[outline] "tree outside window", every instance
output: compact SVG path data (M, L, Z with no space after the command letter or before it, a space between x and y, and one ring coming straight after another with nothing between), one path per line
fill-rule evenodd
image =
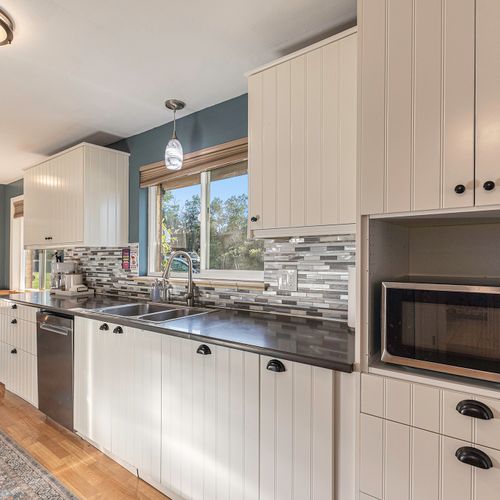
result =
M176 250L185 250L192 256L195 273L205 270L259 271L263 269L263 242L247 239L248 209L248 177L245 164L243 169L241 165L235 167L227 167L182 179L174 184L162 186L160 207L161 231L161 268L163 269L171 253ZM173 271L181 272L187 269L187 264L180 258L173 262Z

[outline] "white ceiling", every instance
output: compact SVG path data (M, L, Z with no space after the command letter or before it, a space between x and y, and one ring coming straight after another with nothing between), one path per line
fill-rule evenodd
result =
M0 6L12 16L16 26L13 45L0 47L0 184L22 177L22 169L67 146L84 140L103 144L144 131L172 120L162 104L167 97L175 97L187 101L185 115L246 92L245 72L335 32L355 19L356 0L12 0L0 0Z

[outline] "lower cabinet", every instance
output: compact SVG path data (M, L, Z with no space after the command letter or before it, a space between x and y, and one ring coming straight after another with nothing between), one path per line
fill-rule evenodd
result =
M1 305L0 310L0 381L4 384L6 389L25 400L34 406L38 408L37 361L36 352L36 323L19 318L14 315L20 311L16 307L13 311L10 304L8 308L4 305L4 301L0 301ZM22 312L31 308L23 307Z
M137 471L142 478L160 482L161 386L161 337L157 334L109 323L100 322L76 317L75 322L74 370L75 374L74 397L74 427L77 432L97 445L106 452Z
M182 338L139 330L82 318L75 318L75 430L109 454L174 499L259 500L333 500L333 455L333 410L334 372L324 369Z
M161 482L168 492L180 498L207 499L252 500L259 497L259 355L164 335L162 339L162 447Z
M334 371L298 363L261 356L260 361L260 500L276 499L305 500L334 499L333 431L334 419L333 409Z
M402 424L370 415L361 414L360 484L361 498L373 498L384 500L497 500L500 486L500 451ZM480 468L485 460L490 463L487 469ZM460 461L457 455L467 462Z

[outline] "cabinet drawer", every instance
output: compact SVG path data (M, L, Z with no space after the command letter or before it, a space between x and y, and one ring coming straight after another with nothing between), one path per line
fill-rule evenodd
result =
M442 389L437 387L397 380L391 378L368 374L363 374L361 380L361 412L367 414L441 434L454 438L479 444L500 450L500 399L486 398L469 393ZM471 416L479 408L479 414L484 413L492 418L485 419ZM461 403L467 407L460 412L456 407ZM473 401L467 405L466 401Z
M23 350L33 355L37 355L37 338L36 323L5 315L0 315L0 340L12 346Z
M39 309L35 307L22 305L11 301L5 300L0 300L0 314L5 315L17 319L22 319L27 321L36 322L36 315Z
M493 500L498 498L498 490L500 483L500 451L461 440L426 431L369 415L361 415L360 479L361 498L376 498L382 500L473 500ZM467 454L484 457L490 462L488 470L460 461L456 454L464 447L468 448Z
M19 348L14 347L7 344L2 344L2 361L6 362L3 369L4 373L4 382L6 389L22 398L38 408L37 362L37 358L31 354L26 352Z

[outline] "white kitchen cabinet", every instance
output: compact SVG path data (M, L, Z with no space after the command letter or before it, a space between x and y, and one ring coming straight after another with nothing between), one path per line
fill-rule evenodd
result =
M37 327L36 323L0 314L0 340L10 345L21 349L33 355L37 356Z
M159 334L77 317L75 321L75 389L74 398L75 404L74 425L76 431L96 444L105 451L137 471L141 478L159 482L160 478L161 393L161 339Z
M498 160L500 152L500 68L499 60L500 48L500 35L497 21L500 15L500 3L496 0L476 0L476 143L476 205L500 205L500 170L498 164Z
M128 153L117 151L84 143L51 157L42 163L26 170L24 178L24 240L26 248L37 248L74 245L97 246L116 246L128 244Z
M36 344L37 328L36 322L30 320L36 320L36 313L39 309L22 306L0 299L0 382L5 384L6 389L16 394L36 407L38 406L38 398Z
M362 214L373 214L474 206L475 178L474 174L475 80L475 0L457 0L452 2L444 0L361 0L358 4L358 20L360 27L360 63L361 67L360 88L360 202ZM483 66L493 73L498 71L488 58ZM494 92L498 92L498 84L485 77ZM490 11L488 15L492 27L495 12ZM492 54L496 55L495 48L491 47Z
M112 454L137 469L138 473L141 478L160 482L161 442L159 438L161 433L161 338L159 334L109 323L107 334L110 338L112 380L111 385L111 448Z
M162 339L162 446L161 485L171 494L181 498L214 499L258 499L259 455L259 355L164 335Z
M362 493L381 500L403 500L407 499L418 500L493 500L498 498L498 490L500 483L500 451L473 445L469 442L456 439L368 415L361 414L360 487ZM457 459L456 454L460 448L472 446L487 455L491 459L492 467L486 470L463 463Z
M356 212L357 34L354 28L255 71L248 76L249 109L249 227L257 237L274 233L282 235L313 227L321 233L321 226L355 223Z
M281 499L296 499L307 500L332 499L334 495L334 466L333 462L334 424L333 403L334 393L334 372L327 369L261 356L260 363L260 500Z
M500 392L497 399L479 396L472 393L450 390L366 373L361 375L361 412L367 414L441 434L464 441L491 448L500 449ZM492 418L486 419L476 418L462 414L457 409L459 403L469 400L476 402L481 406L487 406L486 412L491 412Z
M21 349L6 343L0 341L0 362L2 366L0 368L0 382L4 383L6 389L20 397L34 406L38 407L37 361L36 356L26 352Z
M82 318L75 316L74 331L74 427L77 432L97 445L106 452L111 453L111 407L113 374L112 369L114 354L111 347L112 335L109 330L109 324Z

